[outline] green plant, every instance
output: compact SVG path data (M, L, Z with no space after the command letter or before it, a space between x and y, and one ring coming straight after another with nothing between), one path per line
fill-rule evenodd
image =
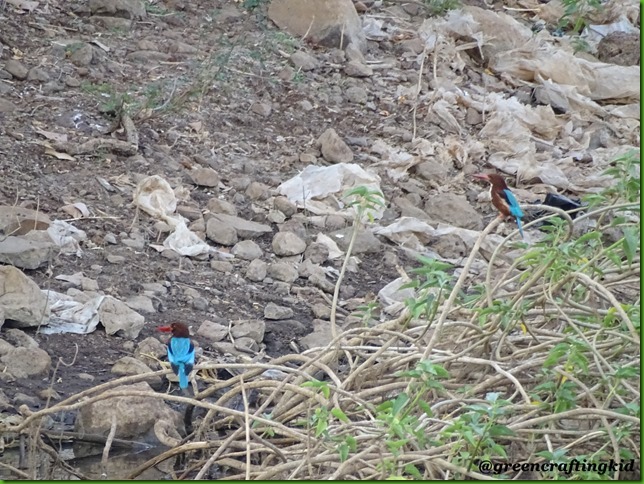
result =
M449 11L459 8L461 4L460 0L424 0L425 7L429 14L435 16L441 16L445 14Z
M601 0L561 0L564 7L564 13L559 21L559 27L571 26L573 32L577 33L581 33L585 26L589 24L589 16L603 8Z

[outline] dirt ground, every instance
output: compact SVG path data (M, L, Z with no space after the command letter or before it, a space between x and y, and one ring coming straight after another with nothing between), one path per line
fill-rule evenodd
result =
M0 204L37 208L53 218L70 219L60 208L67 203L83 202L91 209L93 217L72 222L87 233L92 248L78 258L74 255L59 255L52 266L27 272L40 287L65 292L69 285L53 276L80 272L97 280L101 291L123 300L140 292L142 283L172 281L167 297L158 302L159 312L148 316L138 341L155 334L155 326L180 319L196 328L204 320L261 318L266 303L284 301L260 283L241 282L236 272L248 263L234 259L232 273L215 272L206 261L183 258L168 260L152 249L138 250L104 241L105 234L142 233L147 243L159 238L153 218L137 213L131 203L131 190L140 177L156 174L191 187L191 199L203 209L210 198L220 196L236 205L241 217L263 221L253 210L253 202L242 194L251 180L275 187L307 166L298 156L312 150L314 140L330 126L347 138L383 136L386 127L411 128L404 109L383 116L379 109L351 106L337 100L344 83L333 66L312 73L292 71L285 56L297 49L299 41L275 29L259 9L251 12L230 1L186 2L148 2L148 16L128 30L91 24L83 2L47 2L48 14L18 14L12 9L4 9L0 39L5 44L4 59L17 58L26 66L37 66L47 73L47 81L4 81L4 96L18 108L13 112L0 114ZM132 354L132 347L119 337L106 336L101 327L90 335L36 335L30 332L58 365L54 389L63 397L112 378L110 368L117 359ZM74 161L47 156L37 129L67 134L71 142L87 136L124 138L122 130L111 131L120 105L132 113L140 138L140 154L129 157L103 151L77 156ZM264 342L266 354L274 357L292 351L290 343L311 331L312 314L307 305L291 296L288 304L295 312L292 322L269 322ZM396 276L394 268L384 265L382 257L365 257L360 272L346 276L359 298L375 292ZM161 51L172 50L177 40L195 47L195 54L171 53L165 62L136 62L125 57L142 41L153 42ZM224 193L191 185L187 170L194 163L214 167L229 190ZM92 62L80 67L69 61L73 49L60 47L76 40L96 40L108 51L95 46ZM17 393L33 395L50 385L47 379L30 381L22 379L6 388L10 399ZM210 302L206 311L195 310L182 289L194 288ZM268 99L274 109L267 118L249 111L250 105ZM255 241L269 254L272 233ZM109 255L125 256L125 262L113 264L106 261ZM116 187L111 193L96 178L101 177ZM93 375L95 380L78 379L79 372ZM305 99L314 107L304 112L301 106ZM363 147L352 145L359 159ZM46 403L32 401L34 409ZM202 340L205 352L211 350Z

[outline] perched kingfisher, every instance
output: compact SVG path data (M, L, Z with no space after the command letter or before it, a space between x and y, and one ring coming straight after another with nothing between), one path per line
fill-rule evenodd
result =
M502 217L512 216L516 220L521 237L524 238L521 220L524 215L514 195L508 187L504 179L499 174L475 174L473 178L489 182L491 186L490 192L492 203L500 213Z
M193 368L195 361L195 349L193 344L190 339L190 335L189 328L184 324L179 322L175 322L167 326L158 327L158 331L169 333L173 334L167 345L167 355L173 371L179 378L179 385L182 390L187 389L189 381L188 378Z

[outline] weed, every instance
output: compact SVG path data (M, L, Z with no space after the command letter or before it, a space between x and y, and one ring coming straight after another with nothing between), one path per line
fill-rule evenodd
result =
M579 34L590 22L589 17L598 11L603 8L601 0L562 0L564 8L564 13L559 21L559 27L571 26L572 32Z
M424 0L425 7L429 14L433 16L441 16L445 15L448 11L453 10L459 8L461 4L460 0Z

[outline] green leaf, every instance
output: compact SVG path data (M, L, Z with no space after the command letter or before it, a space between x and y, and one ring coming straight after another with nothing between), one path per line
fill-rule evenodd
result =
M410 399L407 393L403 392L394 400L392 410L393 415L398 415L402 409L406 406Z
M331 414L339 420L345 423L351 422L350 421L346 414L339 408L334 408L331 410Z
M422 400L418 400L418 406L422 409L427 416L431 418L434 415L432 410L429 404Z
M421 480L423 479L422 475L415 466L411 464L408 464L404 466L404 472L410 475L417 480Z
M638 238L639 233L636 231L634 227L624 227L623 231L624 235L623 244L623 249L630 267L634 258L637 252L639 237Z
M516 435L514 431L508 427L504 425L498 424L494 424L496 425L492 425L489 431L490 435L494 437L507 436L514 436Z
M620 379L637 377L639 374L638 368L634 367L622 367L617 369L615 373L615 377Z
M342 442L338 444L337 449L341 463L347 460L349 453L349 447L347 443L346 442Z

